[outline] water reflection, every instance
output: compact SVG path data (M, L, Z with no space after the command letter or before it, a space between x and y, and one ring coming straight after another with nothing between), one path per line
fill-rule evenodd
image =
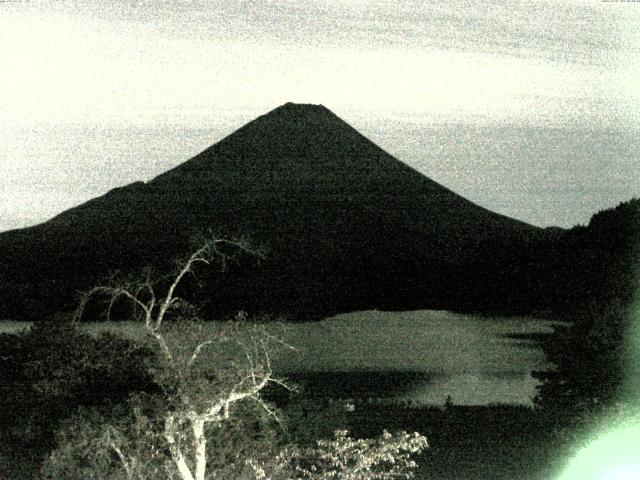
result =
M478 405L496 403L531 405L537 383L530 375L531 371L551 369L540 346L540 341L553 330L554 322L538 319L485 317L437 311L390 312L369 311L344 314L324 321L287 327L285 339L299 348L299 353L278 359L277 367L280 372L306 384L310 396L325 396L331 391L334 397L404 401L420 405L442 405L449 395L454 403L464 405Z

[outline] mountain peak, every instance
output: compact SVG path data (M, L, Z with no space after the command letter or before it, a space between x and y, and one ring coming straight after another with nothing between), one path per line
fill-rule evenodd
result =
M234 177L240 174L247 188L265 188L266 184L286 190L296 185L305 185L309 188L340 190L344 187L355 188L372 188L375 183L377 190L388 184L396 186L405 183L396 181L398 175L403 176L401 170L409 168L388 154L323 105L294 103L288 102L262 115L184 163L154 179L152 183L170 184L190 182L202 183L206 178L210 188L221 188L234 182L229 176ZM422 186L428 180L415 172L410 177Z
M322 104L298 103L288 102L280 106L263 115L258 118L268 118L281 117L285 119L308 120L316 118L317 119L326 119L331 117L336 118L340 118Z
M283 109L312 110L316 109L320 109L329 110L321 104L304 103L286 102L286 103L276 108L276 110Z
M0 317L17 318L30 314L30 305L38 303L45 311L70 307L75 291L87 288L110 271L131 272L150 264L159 270L170 267L167 260L189 250L192 236L212 230L227 238L247 237L269 251L269 258L259 266L242 266L228 279L207 289L206 303L219 310L242 308L280 313L301 312L331 312L375 308L401 309L434 307L463 308L496 292L464 288L474 279L487 276L501 293L502 268L511 270L510 255L498 255L489 247L537 234L537 229L486 210L461 197L393 157L322 105L286 103L250 122L182 164L148 182L128 185L61 214L51 221L28 230L9 232L0 237ZM477 270L470 272L468 263L480 254ZM39 281L42 268L47 271L46 282Z

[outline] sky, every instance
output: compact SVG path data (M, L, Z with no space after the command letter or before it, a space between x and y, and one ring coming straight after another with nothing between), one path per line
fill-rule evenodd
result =
M252 119L288 101L323 104L390 153L440 183L487 208L540 226L585 224L596 211L640 195L640 3L601 1L457 1L447 2L359 0L251 1L0 1L0 231L36 224L113 188L139 180L147 180L184 161Z

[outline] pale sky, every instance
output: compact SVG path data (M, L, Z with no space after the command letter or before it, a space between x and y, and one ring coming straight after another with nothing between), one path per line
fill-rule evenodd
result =
M184 161L253 118L287 101L322 103L396 157L480 205L535 224L568 226L586 222L595 211L640 194L640 3L587 1L459 1L449 2L349 0L323 1L42 1L0 2L0 157L0 231L34 224L120 185L148 179Z

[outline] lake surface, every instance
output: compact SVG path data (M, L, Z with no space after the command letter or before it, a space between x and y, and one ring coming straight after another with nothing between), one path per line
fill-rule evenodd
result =
M540 346L528 337L552 332L555 322L528 318L501 318L477 316L439 311L388 312L366 311L341 315L315 323L287 326L283 335L289 343L298 347L299 351L277 360L276 369L295 378L309 381L311 389L321 394L322 383L330 383L332 388L342 396L367 397L408 401L422 405L442 405L449 395L455 404L474 405L497 403L531 405L537 383L530 371L552 369Z
M343 314L317 322L268 326L276 334L298 350L274 357L273 362L275 373L306 384L306 391L309 395L411 402L417 405L443 405L449 395L455 404L472 405L499 403L531 405L537 383L530 371L552 369L539 345L529 337L552 332L556 322L529 318L499 318L426 310L406 312L365 311ZM86 328L93 331L107 329L131 336L142 334L142 326L124 322L87 324ZM16 331L29 325L13 322L1 322L0 331Z

